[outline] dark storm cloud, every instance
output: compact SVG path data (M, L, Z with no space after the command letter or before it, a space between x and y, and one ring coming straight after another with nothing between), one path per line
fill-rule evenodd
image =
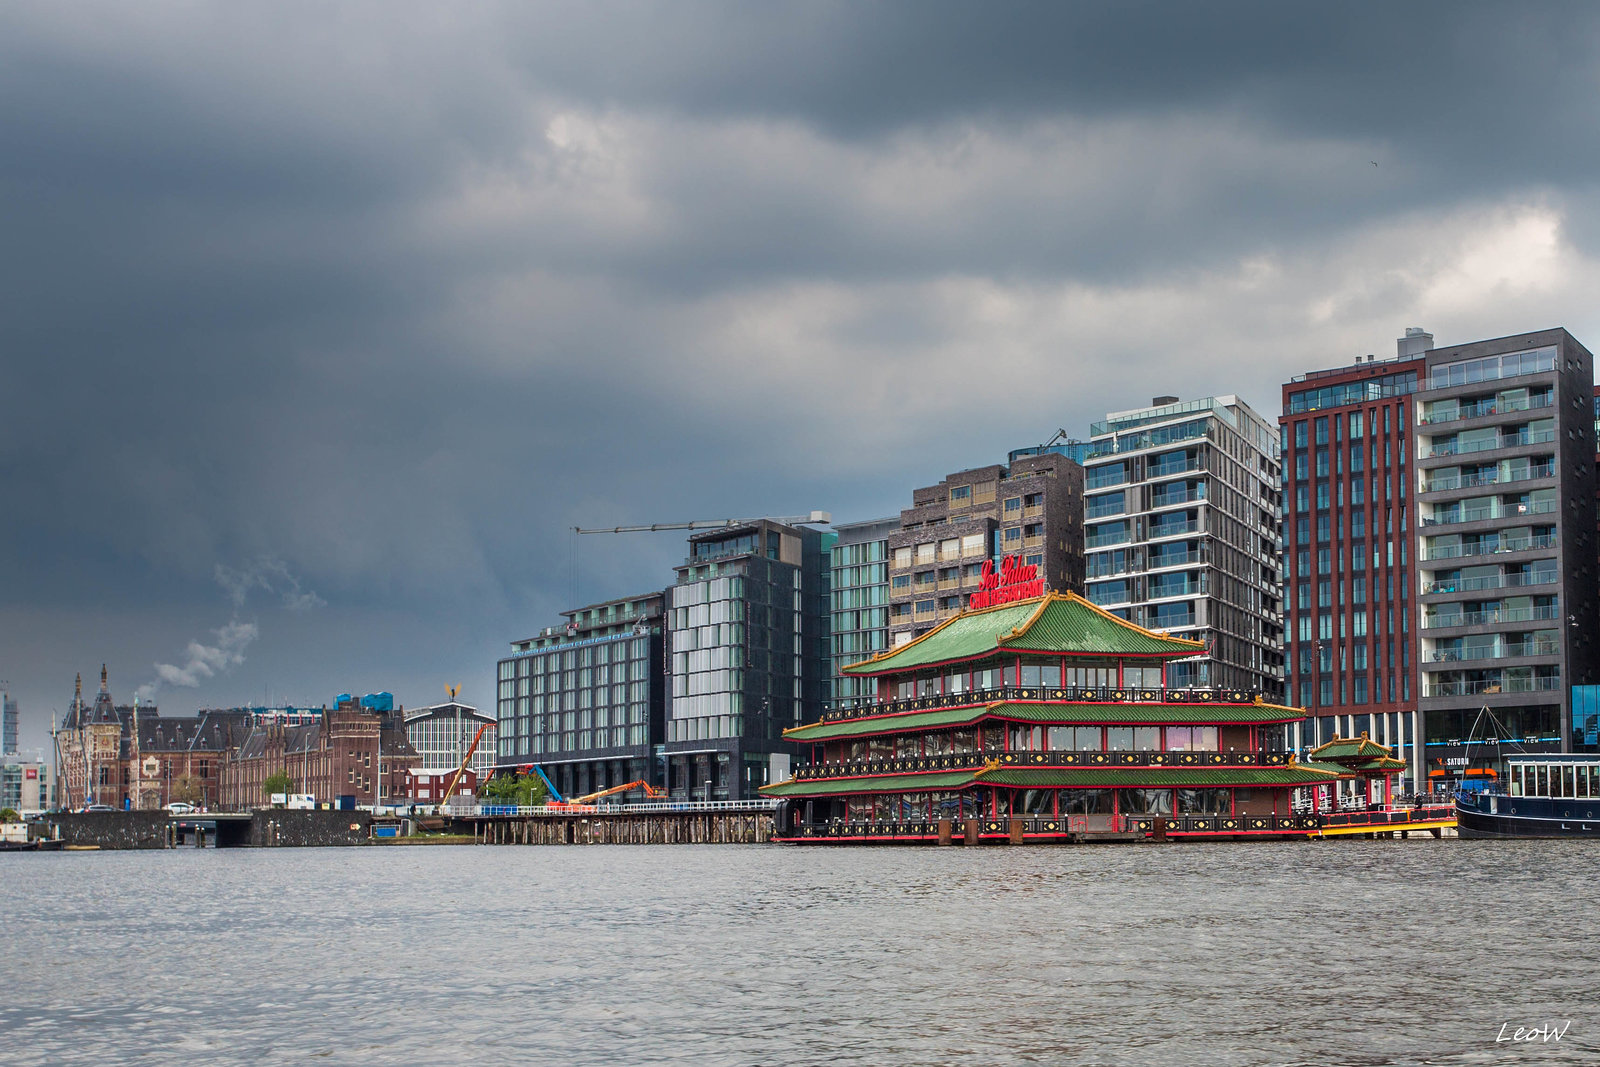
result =
M301 694L487 672L495 650L567 605L665 582L678 539L574 539L568 527L830 509L845 518L896 510L912 486L1146 398L1148 378L1181 390L1239 390L1266 411L1284 371L1378 347L1412 310L1454 315L1448 293L1486 293L1535 315L1564 308L1523 291L1588 276L1582 251L1594 237L1597 13L1589 6L1383 5L668 5L13 5L0 12L0 333L3 626L27 704L58 703L73 665L110 657L132 689L164 665L222 703L271 680ZM327 604L298 613L263 595L243 611L216 579L271 560ZM228 625L258 627L208 675L185 668ZM989 407L973 383L1027 382L1011 404ZM1495 330L1467 309L1457 328Z

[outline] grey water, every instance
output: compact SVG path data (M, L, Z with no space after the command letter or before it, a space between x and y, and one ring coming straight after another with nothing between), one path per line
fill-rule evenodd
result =
M563 1067L597 1064L1436 1064L1600 1062L1595 876L1600 855L1589 842L1349 841L1308 843L920 849L841 847L430 847L16 854L0 856L0 1055L4 1064L524 1063ZM1517 1029L1566 1025L1559 1039L1513 1042Z

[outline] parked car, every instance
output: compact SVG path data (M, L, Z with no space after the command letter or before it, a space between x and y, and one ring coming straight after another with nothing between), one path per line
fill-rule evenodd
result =
M197 810L194 804L180 801L175 801L166 805L165 809L169 814L180 815L190 814Z
M110 812L118 809L110 805L102 804L92 804L87 806L82 810L86 812Z

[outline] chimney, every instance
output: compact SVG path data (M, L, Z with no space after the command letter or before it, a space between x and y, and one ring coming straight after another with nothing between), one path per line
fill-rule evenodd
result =
M1433 349L1433 335L1420 327L1406 327L1403 337L1397 339L1398 356L1402 359L1415 356Z

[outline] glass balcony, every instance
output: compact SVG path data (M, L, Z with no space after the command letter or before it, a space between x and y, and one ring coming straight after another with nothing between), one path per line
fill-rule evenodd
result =
M1556 583L1559 575L1553 570L1479 577L1444 579L1425 584L1423 591L1425 595L1453 593Z
M1485 611L1467 611L1443 614L1425 615L1421 624L1423 629L1431 629L1534 621L1559 618L1560 607L1546 607L1500 609Z
M1516 538L1502 538L1493 542L1455 546L1428 547L1423 561L1429 561L1497 554L1555 547L1557 539L1554 534Z
M1558 655L1560 650L1556 641L1539 640L1493 646L1455 649L1435 649L1424 656L1425 663L1449 663L1528 656Z
M1540 394L1523 399L1516 400L1489 398L1470 404L1462 404L1455 412L1447 411L1425 415L1421 421L1425 425L1436 424L1486 416L1524 411L1552 406L1554 402L1552 394Z
M1420 458L1425 459L1435 457L1469 454L1497 449L1555 441L1555 430L1527 431L1515 434L1502 435L1495 439L1468 443L1452 442L1435 442L1430 445L1429 455Z
M1555 469L1553 462L1529 467L1526 472L1510 473L1507 477L1501 478L1498 471L1448 474L1438 474L1426 480L1423 487L1423 492L1433 492L1487 485L1502 484L1552 477Z
M1445 511L1443 516L1437 515L1420 519L1423 527L1460 524L1494 519L1515 518L1531 515L1552 513L1558 510L1558 501L1543 501L1524 504L1501 505L1493 507L1465 508Z

